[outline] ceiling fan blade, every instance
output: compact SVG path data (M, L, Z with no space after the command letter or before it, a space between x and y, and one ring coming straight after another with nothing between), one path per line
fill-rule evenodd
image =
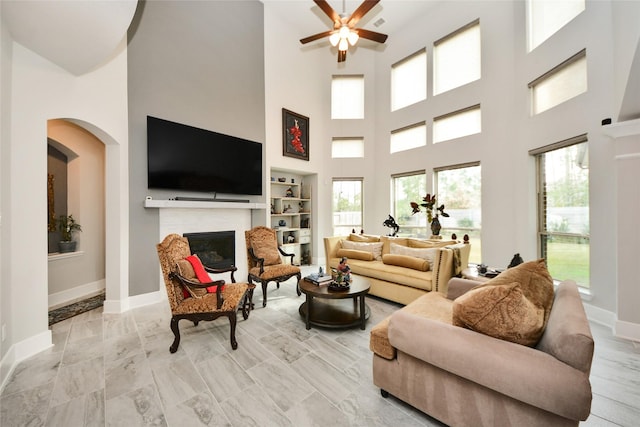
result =
M339 49L338 54L337 61L338 63L343 62L347 61L346 60L347 51L340 51Z
M346 24L351 28L370 10L381 0L365 0L352 14Z
M313 35L300 39L300 43L304 44L329 36L333 31L334 30L331 30L323 32Z
M384 43L388 37L388 35L364 29L359 28L355 29L355 30L361 38L363 38L378 42L379 43Z
M339 15L326 1L327 0L313 0L324 13L335 23L340 23L341 19Z

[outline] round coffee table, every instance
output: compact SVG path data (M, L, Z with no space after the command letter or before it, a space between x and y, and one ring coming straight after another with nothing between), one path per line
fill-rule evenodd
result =
M356 280L352 282L348 290L340 291L334 291L325 286L318 286L304 279L299 282L300 291L306 295L306 301L299 308L299 312L305 321L306 329L310 329L311 325L329 328L346 328L359 325L364 331L366 322L370 315L370 309L365 303L365 297L371 287L364 281Z

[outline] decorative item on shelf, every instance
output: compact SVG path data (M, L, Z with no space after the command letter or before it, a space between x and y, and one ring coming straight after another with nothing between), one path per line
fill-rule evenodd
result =
M287 238L287 243L295 243L295 236L291 234L289 234Z
M272 182L275 182L275 177L272 177L270 178Z
M273 203L271 203L270 208L270 210L271 214L275 214L275 207Z
M287 225L286 220L282 219L280 221L279 219L278 225L282 227L286 227Z
M310 228L310 219L308 218L302 218L300 222L300 227L303 228Z
M283 208L283 213L289 213L292 209L291 205L290 204L284 207Z
M294 184L295 183L295 179L293 178L291 178L291 183Z
M304 250L306 251L303 251L301 260L302 264L306 265L310 265L311 263L311 254L309 250Z
M283 108L282 110L283 144L283 156L292 157L303 160L309 161L309 118Z
M294 195L293 191L291 187L289 187L286 191L286 197L294 197Z
M388 235L394 237L395 237L399 231L400 227L396 222L393 216L389 214L388 217L383 223L384 226L388 227L393 229L393 233Z
M77 242L72 239L75 232L82 232L81 225L77 223L71 214L69 215L60 215L57 221L58 230L61 232L61 240L59 243L59 252L61 253L74 252L76 249Z
M427 222L430 223L432 234L431 238L439 239L443 237L440 236L441 225L438 216L449 217L449 214L444 212L445 207L443 203L439 208L436 204L436 195L427 194L423 199L423 203L419 204L414 202L410 202L412 209L412 215L418 212L421 212L420 207L421 206L425 208L427 215Z
M279 177L278 179L278 183L279 182L283 183L286 182L286 178L284 177Z

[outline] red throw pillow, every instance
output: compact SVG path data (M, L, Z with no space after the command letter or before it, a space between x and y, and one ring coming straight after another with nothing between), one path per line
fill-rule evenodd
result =
M191 255L185 258L185 259L190 262L193 268L197 278L202 284L209 283L212 281L210 277L206 271L201 261L197 255ZM206 288L208 293L215 293L217 290L217 286L211 286ZM222 285L221 292L224 288L224 285Z

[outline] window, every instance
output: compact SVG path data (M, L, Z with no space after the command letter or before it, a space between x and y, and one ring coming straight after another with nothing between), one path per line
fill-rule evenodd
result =
M434 43L434 95L439 94L461 86L481 78L481 38L479 21L475 21Z
M531 51L541 44L564 26L580 13L585 10L585 0L528 0L527 4L528 20L528 37L529 51Z
M332 138L332 158L364 158L364 138Z
M350 233L355 229L358 233L363 227L363 204L362 200L363 188L363 178L333 178L333 205L332 209L333 215L333 235L346 235Z
M364 119L364 76L360 75L333 75L332 80L332 119Z
M391 71L391 112L426 99L427 95L426 89L427 73L426 65L427 65L426 51L424 49L393 65Z
M481 132L481 110L479 105L438 117L434 118L433 129L433 142L436 143L469 135L476 134Z
M427 190L426 173L422 171L401 174L392 176L393 206L393 215L396 222L400 227L399 235L427 238L432 234L427 232L426 216L425 213L412 215L412 209L410 205L412 201L419 202L425 197Z
M390 153L399 152L426 145L426 123L422 122L411 126L396 130L391 132L390 141Z
M579 53L544 75L529 84L532 100L532 113L535 115L547 110L578 95L587 91L587 73L586 50Z
M590 240L589 217L589 166L587 137L584 135L530 152L536 159L538 183L538 221L539 255L546 260L547 266L552 277L557 280L574 279L580 286L589 287L590 280L589 265Z
M473 163L436 169L435 177L438 205L445 204L445 211L451 216L439 218L442 228L441 234L447 239L454 232L460 240L466 234L470 236L471 251L469 261L477 264L482 263L481 246L481 167L479 163Z

